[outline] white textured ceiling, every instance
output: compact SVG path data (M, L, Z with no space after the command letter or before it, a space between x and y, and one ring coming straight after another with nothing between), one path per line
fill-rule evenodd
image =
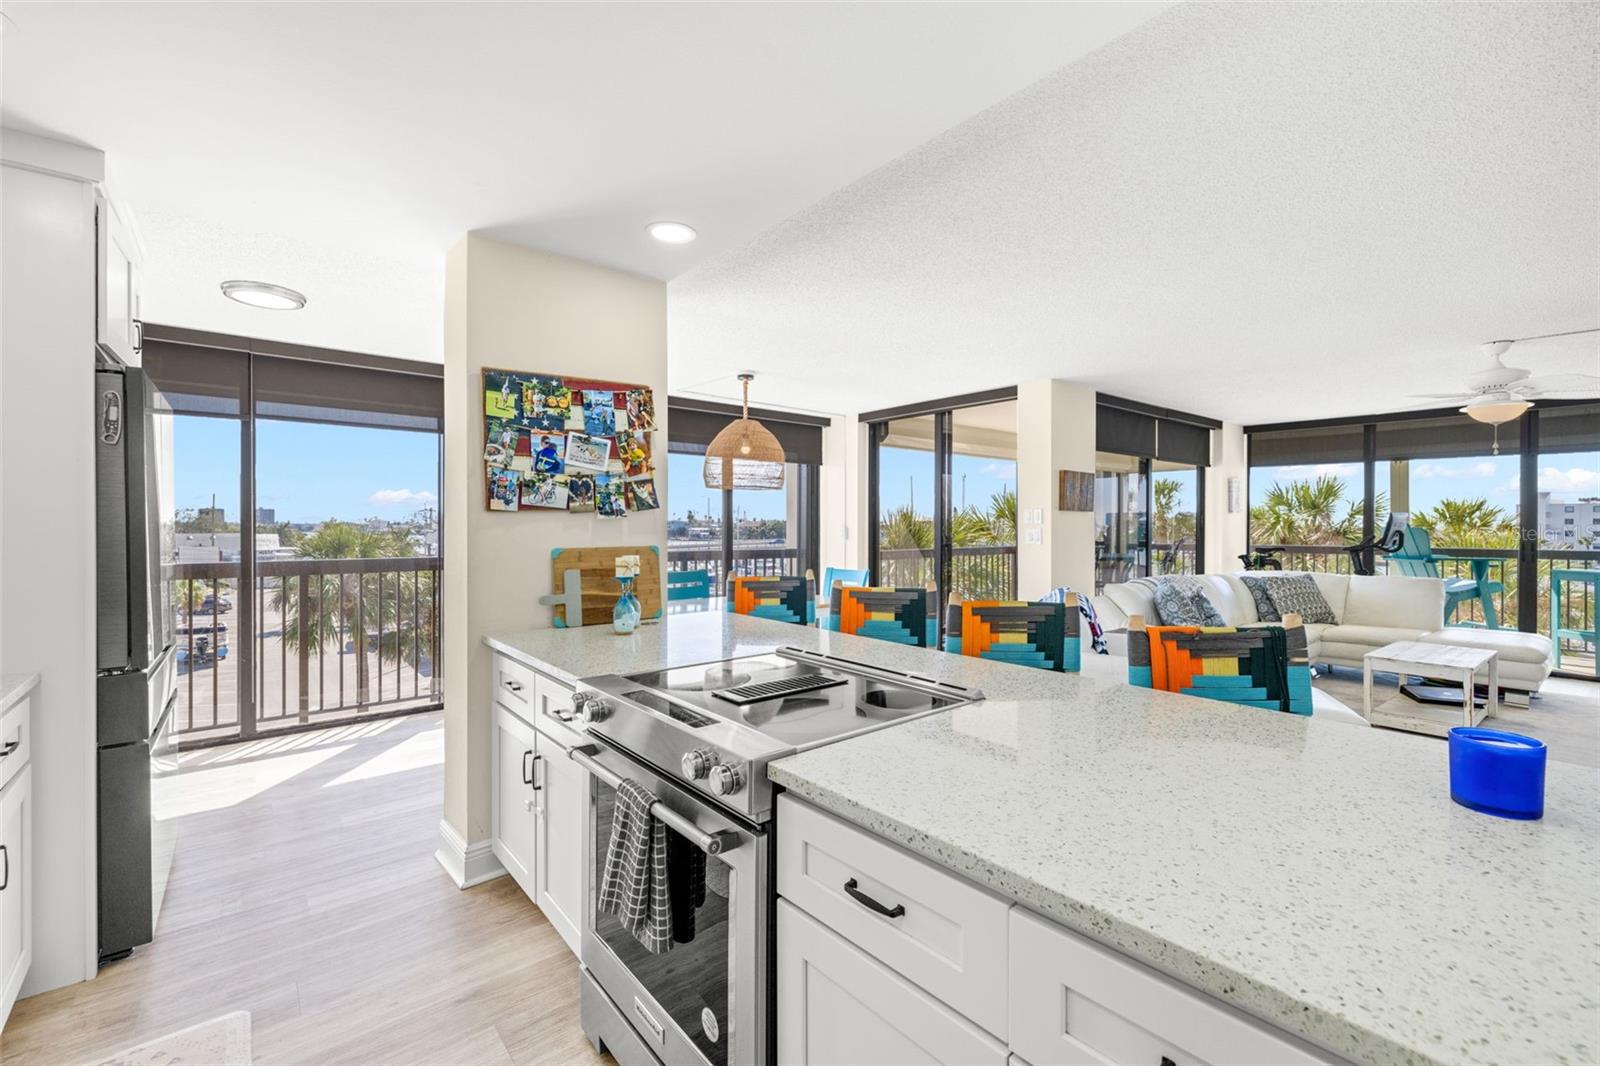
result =
M1477 343L1600 325L1600 4L1339 4L1183 4L669 285L672 390L731 397L738 369L758 371L753 403L856 412L1047 377L1079 380L1116 394L1247 423L1354 414L1407 406L1405 394L1450 391L1478 364ZM1600 340L1593 336L1514 347L1506 361L1541 372L1600 372Z
M117 195L135 209L148 255L145 318L178 325L434 360L442 357L443 251L468 229L664 279L746 241L782 219L1160 12L1167 4L936 4L40 3L5 3L3 116L7 124L102 148ZM224 301L216 286L230 276L261 279L302 289L311 300L303 313L263 312ZM664 247L643 234L645 223L665 216L693 223L702 238L688 247Z

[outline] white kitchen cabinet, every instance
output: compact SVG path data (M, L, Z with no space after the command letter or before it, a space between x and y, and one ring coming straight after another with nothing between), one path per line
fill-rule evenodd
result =
M96 338L100 346L131 366L140 366L142 324L140 320L140 260L133 234L109 199L96 195L97 276L96 281Z
M32 913L33 905L31 768L24 765L0 792L0 1029L4 1026L32 961Z
M1007 1048L971 1021L908 982L782 898L777 905L777 972L778 1062L791 1066L923 1063L1006 1064Z
M583 845L586 828L587 772L567 756L572 744L581 743L581 736L560 717L571 712L571 690L542 676L537 681L540 712L537 724L539 840L535 901L575 954L580 950L583 891Z
M494 708L494 727L492 749L492 775L491 838L494 854L531 899L537 898L536 874L538 847L538 798L535 790L538 735L530 725L504 706L496 704Z

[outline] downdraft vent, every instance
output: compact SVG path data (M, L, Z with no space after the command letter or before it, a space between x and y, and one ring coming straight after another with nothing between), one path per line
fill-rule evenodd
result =
M847 679L811 674L784 678L768 682L760 682L712 692L713 697L741 706L768 701L774 699L846 684Z

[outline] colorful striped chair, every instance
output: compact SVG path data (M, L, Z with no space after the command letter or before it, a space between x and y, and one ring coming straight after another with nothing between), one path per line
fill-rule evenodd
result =
M730 576L725 607L729 612L803 625L814 621L814 609L809 580L803 577L787 576Z
M928 615L928 591L921 588L861 587L841 586L832 589L830 607L826 623L827 629L920 647L937 646L937 618Z
M1146 627L1142 615L1131 616L1128 629L1129 682L1132 686L1158 689L1264 709L1311 716L1313 705L1311 674L1304 627L1298 614L1285 615L1282 626L1240 628Z
M953 601L947 605L945 648L947 652L1061 672L1078 672L1081 667L1081 617L1075 593L1067 593L1061 602L991 601Z

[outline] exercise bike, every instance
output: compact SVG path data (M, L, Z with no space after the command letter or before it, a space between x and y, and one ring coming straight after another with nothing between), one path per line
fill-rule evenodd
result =
M1409 513L1403 512L1397 513L1391 512L1380 535L1344 549L1351 559L1352 573L1361 576L1370 576L1374 574L1374 568L1366 564L1367 553L1393 554L1402 550L1405 542L1404 529L1409 523Z
M1238 555L1246 571L1269 570L1283 570L1282 562L1276 557L1284 549L1273 547L1258 547L1254 551Z

